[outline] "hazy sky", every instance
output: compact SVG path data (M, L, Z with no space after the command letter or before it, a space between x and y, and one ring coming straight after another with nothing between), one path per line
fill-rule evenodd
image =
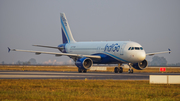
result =
M36 55L32 53L16 52L12 52L8 53L7 47L19 49L32 50L46 51L59 52L58 50L54 49L41 48L32 46L34 44L57 46L62 43L61 33L60 26L60 12L64 12L67 18L70 25L71 30L76 41L129 41L129 40L137 42L141 44L147 53L151 52L166 51L169 47L173 52L170 54L161 54L157 56L163 56L167 59L168 63L175 63L180 62L180 0L0 0L0 62L10 63L19 61L27 61L31 58L35 58L39 64L49 60L66 61L70 59L66 56L60 57L56 57L53 55L45 55L47 54ZM152 57L147 56L147 60L150 61Z

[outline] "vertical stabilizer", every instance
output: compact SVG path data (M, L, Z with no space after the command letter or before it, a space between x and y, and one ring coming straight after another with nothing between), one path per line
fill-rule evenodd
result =
M60 13L60 17L61 25L62 35L63 43L72 43L76 42L73 37L69 26L68 22L66 18L65 13Z

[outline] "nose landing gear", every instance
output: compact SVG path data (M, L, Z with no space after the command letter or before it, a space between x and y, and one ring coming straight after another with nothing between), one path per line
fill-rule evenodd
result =
M128 72L129 73L133 73L133 69L129 69Z
M130 62L129 65L128 63L129 67L128 73L133 73L132 64Z
M114 73L123 73L123 68L120 66L123 64L119 64L117 65L119 66L114 68ZM133 73L133 71L132 64L130 63L128 64L129 68L128 73Z

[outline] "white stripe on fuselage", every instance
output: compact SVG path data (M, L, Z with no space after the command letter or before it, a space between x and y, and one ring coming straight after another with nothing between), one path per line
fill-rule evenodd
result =
M103 41L105 42L81 42L71 43L67 43L65 48L67 53L78 54L88 55L97 54L104 54L109 56L121 62L128 63L136 63L144 60L146 56L145 51L143 50L128 50L129 47L142 47L141 45L135 42L129 41L107 41L109 42Z

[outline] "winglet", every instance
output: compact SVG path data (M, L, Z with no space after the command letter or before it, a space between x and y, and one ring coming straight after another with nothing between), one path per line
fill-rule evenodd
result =
M171 51L168 47L169 53L170 55Z
M8 46L8 54L11 50Z

